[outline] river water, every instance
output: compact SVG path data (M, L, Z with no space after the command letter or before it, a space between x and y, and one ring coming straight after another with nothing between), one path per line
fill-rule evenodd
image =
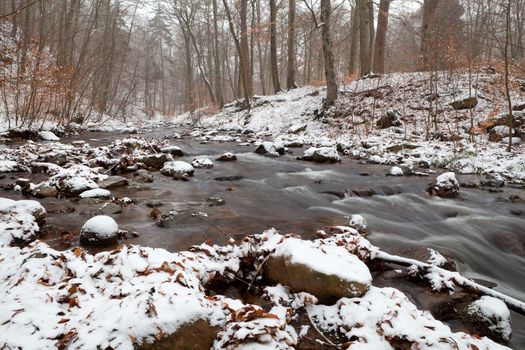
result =
M223 231L237 238L273 227L285 233L291 232L311 238L316 230L326 225L343 225L347 223L346 215L361 214L367 221L371 232L367 239L387 252L411 255L422 248L431 247L454 259L460 271L467 276L496 284L495 289L525 301L525 217L511 213L525 209L525 204L516 204L502 200L514 194L525 198L525 191L506 186L500 194L478 189L462 189L462 199L448 200L428 197L425 190L434 177L386 177L388 167L361 163L344 157L340 164L317 164L295 160L301 149L292 149L294 154L273 159L254 154L254 146L241 146L234 143L216 143L204 144L188 138L172 142L184 150L186 156L180 160L190 161L196 157L208 157L213 160L222 153L230 151L237 155L238 162L216 162L213 169L197 169L190 181L182 183L154 172L155 180L152 184L131 183L127 188L111 190L118 197L129 196L136 203L125 208L121 214L112 215L122 228L139 232L139 237L128 239L128 243L165 248L172 251L184 249L207 240L216 243L227 243ZM83 223L101 206L84 200L77 202L52 198L41 201L49 212L48 222L52 228L42 238L55 248L67 248L60 236L65 231L73 233L72 245L78 245L78 233ZM151 206L160 204L162 213L172 209L181 213L178 224L165 228L158 227L150 216ZM516 349L525 349L525 319L513 312L514 335L510 346ZM61 140L65 142L82 139L93 145L104 145L123 135L91 133ZM205 199L216 196L222 198L226 204L212 207ZM217 181L215 177L242 176L238 181ZM206 220L190 215L201 211L208 215ZM19 199L19 195L6 191L3 196ZM349 196L353 191L365 193L365 196ZM165 130L154 135L158 138L170 131ZM481 180L471 176L459 180Z

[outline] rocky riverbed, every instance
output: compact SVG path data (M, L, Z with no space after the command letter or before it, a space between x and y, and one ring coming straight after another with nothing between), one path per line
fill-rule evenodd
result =
M18 269L28 261L16 259L17 251L7 245L23 247L36 238L44 241L17 254L45 254L52 257L65 250L65 264L73 264L81 256L88 263L120 256L123 269L143 248L115 249L124 243L179 252L205 242L223 257L206 258L202 248L193 257L205 266L224 264L216 278L217 267L197 276L186 288L203 291L208 298L228 298L244 304L225 303L245 322L256 320L257 325L235 325L224 319L232 317L232 312L219 307L222 315L209 324L221 331L213 346L236 346L250 340L267 338L276 344L274 348L320 348L317 338L326 344L357 344L368 336L354 332L360 320L350 321L347 315L364 311L351 306L350 298L360 298L363 305L384 300L385 309L372 312L414 312L436 328L436 336L450 334L435 319L445 321L453 330L486 335L515 349L525 346L525 318L511 311L513 335L508 341L505 330L495 331L468 312L479 295L458 287L455 293L433 292L427 276L389 262L379 262L355 251L355 237L379 247L382 251L424 261L432 261L448 270L456 270L484 285L518 299L525 300L525 239L523 235L525 190L518 184L507 184L501 178L471 175L453 176L422 164L410 170L368 163L337 151L336 145L305 145L300 142L260 144L250 132L225 131L209 134L197 129L172 129L164 127L131 135L118 133L90 133L49 141L30 142L14 139L2 149L1 197L13 200L37 200L46 210L45 220L34 226L28 218L17 237L2 232L3 256ZM340 290L354 290L357 294L339 295L333 291L325 295L307 281L290 280L270 271L294 270L289 261L299 262L298 276L311 270L331 276L337 273L317 265L310 266L300 257L287 252L306 251L308 256L326 254L331 257L346 253L328 251L324 246L344 246L359 258L348 266L363 264L365 270L342 279L354 284L334 287ZM103 241L104 245L82 244L80 233L87 220L97 215L110 216L118 224L117 243ZM273 246L264 248L260 236L251 238L257 254L247 254L244 236L266 231L271 226L283 234L294 234L304 239L318 239L313 243L274 233L262 235L270 240L280 237ZM392 318L394 332L389 336L385 327L377 344L384 342L403 349L413 345L418 335L397 333L396 320ZM152 323L138 336L161 341L180 320L168 327L161 321ZM151 269L177 277L175 265L163 266L162 261L153 259L147 264ZM236 329L267 329L260 338L235 338ZM68 337L56 329L64 346L86 344L80 333ZM148 255L160 254L169 261L179 261L186 253L175 257L154 249ZM316 303L320 301L328 306L335 301L340 313ZM354 226L360 233L335 229L342 226ZM490 343L465 343L484 348L496 348ZM45 284L56 285L66 277L66 273ZM2 274L5 283L13 283L13 274ZM415 312L416 308L430 311L432 316ZM263 311L248 308L253 304L261 306ZM294 311L288 321L286 307ZM224 274L224 266L230 266L229 274ZM114 276L112 271L104 271L105 276ZM196 295L199 302L206 298ZM10 338L2 339L9 345Z

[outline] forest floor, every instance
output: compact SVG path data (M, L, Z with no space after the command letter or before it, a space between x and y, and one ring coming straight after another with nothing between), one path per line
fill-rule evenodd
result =
M473 75L474 88L469 94L467 74L441 73L434 94L429 94L428 74L398 74L358 81L342 87L342 96L333 108L321 115L323 88L305 87L273 96L257 97L249 114L234 102L218 114L193 113L180 116L167 123L152 123L146 127L125 123L88 126L84 135L67 136L67 130L55 129L55 134L24 130L5 132L0 150L0 184L4 192L0 206L0 347L30 349L153 349L157 348L248 349L504 349L524 345L524 303L496 291L520 285L525 251L522 234L525 172L524 113L516 109L512 152L506 152L505 104L498 73L485 72ZM218 245L208 232L197 236L203 243L178 252L162 248L187 233L183 226L195 220L191 226L216 232L223 241ZM512 263L495 267L503 285L465 279L457 270L491 269L495 261ZM407 242L428 239L426 232L450 242L453 260L422 243L416 249ZM283 225L289 233L304 225L310 234L286 234L267 227ZM239 235L235 226L253 229L255 222L267 228ZM517 84L514 100L517 109L525 108ZM376 236L389 244L380 248L371 242ZM430 109L438 111L434 118L428 119ZM489 234L497 230L496 243Z

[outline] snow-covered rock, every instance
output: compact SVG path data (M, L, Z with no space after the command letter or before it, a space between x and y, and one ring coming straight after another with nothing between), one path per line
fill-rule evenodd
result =
M141 157L136 158L140 162L144 163L147 167L155 169L161 169L164 165L165 163L173 161L173 156L169 153L161 153L159 154L151 154Z
M49 131L41 131L37 133L41 139L45 141L59 141L60 139L60 138L56 136L53 132Z
M180 157L184 156L184 152L183 151L180 147L172 145L170 146L168 146L161 148L161 152L170 154L174 157Z
M452 172L444 173L437 177L436 182L429 189L429 194L437 196L444 198L455 198L459 196L460 190L460 186L458 182L454 173Z
M5 198L0 198L0 245L10 245L14 240L29 241L35 238L40 231L40 226L44 223L46 215L46 210L39 202L30 200L24 200L16 201Z
M259 145L255 151L255 153L268 156L271 157L278 157L285 154L285 148L283 143L279 142L264 142Z
M118 225L113 218L105 215L98 215L88 220L83 226L81 230L80 237L81 244L96 245L100 245L111 244L117 242L119 228Z
M224 161L222 162L229 161L235 161L237 160L237 156L234 154L230 152L227 152L215 159L218 161Z
M81 193L80 196L82 198L108 198L111 196L111 192L105 189L98 188L96 189L88 190Z
M360 215L356 214L352 215L349 220L349 227L350 227L358 231L358 233L362 235L366 235L368 232L368 225L364 217Z
M319 163L329 162L332 163L339 162L341 159L336 148L334 147L321 147L317 148L312 146L311 148L307 149L301 157L298 157L298 159L307 161L311 161Z
M19 164L15 161L9 160L0 160L0 173L16 172L20 170L21 169Z
M485 327L496 337L507 341L510 339L512 332L510 312L506 304L502 301L493 297L487 296L482 296L481 298L473 302L468 306L467 310L468 316L474 320L472 321Z
M212 161L210 159L206 158L197 158L192 161L191 164L194 168L204 168L209 169L213 167L214 165Z
M403 176L404 174L403 170L399 167L393 166L395 167L390 168L387 174L389 176Z
M160 171L162 175L169 176L181 175L188 176L193 176L194 172L194 167L190 164L186 162L180 161L172 161L165 163L163 167Z
M317 297L321 302L326 302L343 297L360 296L366 292L371 284L372 278L367 266L358 258L342 247L322 245L318 246L313 243L294 238L288 238L278 245L268 262L266 273L269 279L285 285L289 285L296 290L310 293Z

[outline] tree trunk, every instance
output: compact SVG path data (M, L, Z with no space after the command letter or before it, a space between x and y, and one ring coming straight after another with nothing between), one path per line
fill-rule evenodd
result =
M385 70L385 50L386 40L388 25L389 9L391 0L381 0L379 7L378 23L376 32L375 41L373 66L373 70L377 73L383 74Z
M217 101L218 106L221 108L224 106L224 99L222 89L222 80L221 67L219 45L219 34L218 27L217 0L213 0L213 24L214 38L213 42L214 52L214 57L215 79L215 94Z
M327 84L327 93L324 105L324 109L333 105L338 95L338 89L334 65L334 58L332 49L331 26L331 4L330 0L321 0L321 11L322 33L322 39L325 75Z
M246 81L246 85L245 98L250 98L253 96L253 92L252 71L250 61L250 48L248 40L248 35L251 33L248 33L247 18L247 10L248 0L241 0L240 19L240 27L241 31L240 42L242 54L244 62L243 67L243 72Z
M274 89L274 93L277 93L281 91L277 58L277 42L276 19L277 15L276 0L270 0L270 52L271 68L272 78Z
M360 53L360 75L365 76L372 72L372 36L371 25L373 25L373 14L369 5L369 0L358 0L359 13Z
M349 74L353 75L358 73L359 65L358 60L359 38L359 19L358 6L354 5L352 10L351 27L351 37L349 57Z
M296 82L296 63L295 40L295 19L296 5L295 0L289 0L288 26L288 37L287 48L288 54L287 65L288 69L287 80L287 90L293 89L297 87Z
M436 12L440 0L425 0L423 6L423 16L421 34L421 46L420 69L425 70L430 70L430 60L432 44L431 45L432 37L432 33L434 29Z

